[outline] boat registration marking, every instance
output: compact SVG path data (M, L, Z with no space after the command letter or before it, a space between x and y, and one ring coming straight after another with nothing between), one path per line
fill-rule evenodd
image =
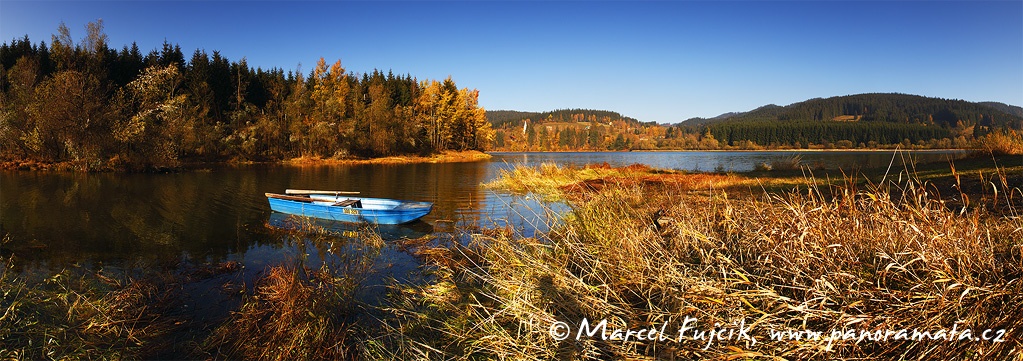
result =
M353 215L359 215L359 211L357 209L347 208L346 208L342 210L344 214Z

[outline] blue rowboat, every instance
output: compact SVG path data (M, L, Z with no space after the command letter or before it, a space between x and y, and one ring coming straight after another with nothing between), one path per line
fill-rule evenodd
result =
M403 239L416 239L432 233L433 226L425 222L413 222L405 224L373 224L345 222L287 214L279 212L271 212L266 224L281 230L305 233L324 233L334 236L356 240L361 238L360 233L367 229L379 235L383 240L388 241Z
M271 210L283 213L345 222L358 223L364 222L376 224L402 224L412 222L428 214L432 209L433 203L377 198L355 197L346 195L354 192L316 191L299 191L289 190L285 194L265 193L270 205Z

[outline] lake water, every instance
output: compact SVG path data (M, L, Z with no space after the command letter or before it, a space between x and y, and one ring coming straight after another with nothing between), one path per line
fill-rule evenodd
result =
M496 153L490 161L469 163L335 166L304 166L258 165L224 166L166 174L95 174L19 171L0 171L0 234L11 238L1 251L15 254L19 268L45 273L74 266L113 268L142 264L151 266L238 260L252 276L269 265L305 257L325 259L329 258L274 230L288 223L281 215L270 212L264 192L281 192L286 188L360 191L366 196L435 202L434 212L412 225L380 228L382 238L413 237L429 234L455 234L458 224L509 225L529 235L532 228L544 225L543 207L527 197L516 197L481 189L480 183L494 179L501 170L520 164L534 166L547 162L576 166L605 162L612 165L647 164L658 168L711 171L748 171L759 163L787 159L799 154L804 163L851 168L885 167L893 160L893 152L668 152L588 153ZM399 278L417 266L412 257L390 248L384 252L387 277ZM910 152L896 157L896 167L906 158L921 162L943 161L962 152Z

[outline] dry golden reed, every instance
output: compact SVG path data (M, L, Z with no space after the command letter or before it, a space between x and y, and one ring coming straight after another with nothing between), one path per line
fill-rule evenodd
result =
M696 192L676 186L650 187L641 183L608 183L598 189L580 188L586 197L555 197L572 201L573 212L541 237L527 238L504 232L476 232L469 243L434 252L444 261L433 263L435 281L421 286L396 287L390 312L397 317L387 324L393 337L380 340L370 348L381 357L447 359L885 359L932 360L1020 358L1023 323L1023 220L1015 210L994 214L979 206L956 212L926 191L927 184L906 180L878 185L810 186L797 191L731 198L723 191ZM746 322L759 342L725 341L715 343L636 340L605 340L598 336L556 341L549 333L554 322L566 322L574 332L581 319L608 321L608 328L637 329L666 325L676 331L687 317L697 318L702 328ZM833 338L768 340L768 330L855 330L859 333L906 329L932 332L954 328L980 333L983 329L1006 330L1002 342L831 339ZM565 180L580 179L583 171L544 166L537 170L515 169L491 185L511 184L519 191L541 193L561 189ZM506 178L536 175L553 180Z

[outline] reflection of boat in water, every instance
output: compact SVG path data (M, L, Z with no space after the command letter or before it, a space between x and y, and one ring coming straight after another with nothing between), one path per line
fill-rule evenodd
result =
M405 238L418 238L432 233L434 227L424 222L416 222L398 225L386 224L361 224L298 216L275 212L271 212L268 222L270 226L282 229L304 232L324 232L348 238L359 238L359 231L371 230L377 233L385 240L395 240Z
M402 224L414 221L428 214L432 209L433 203L377 198L353 197L345 195L352 192L328 191L301 191L289 190L285 194L265 193L272 210L279 212L316 218L347 222L360 223L364 222L378 224Z

